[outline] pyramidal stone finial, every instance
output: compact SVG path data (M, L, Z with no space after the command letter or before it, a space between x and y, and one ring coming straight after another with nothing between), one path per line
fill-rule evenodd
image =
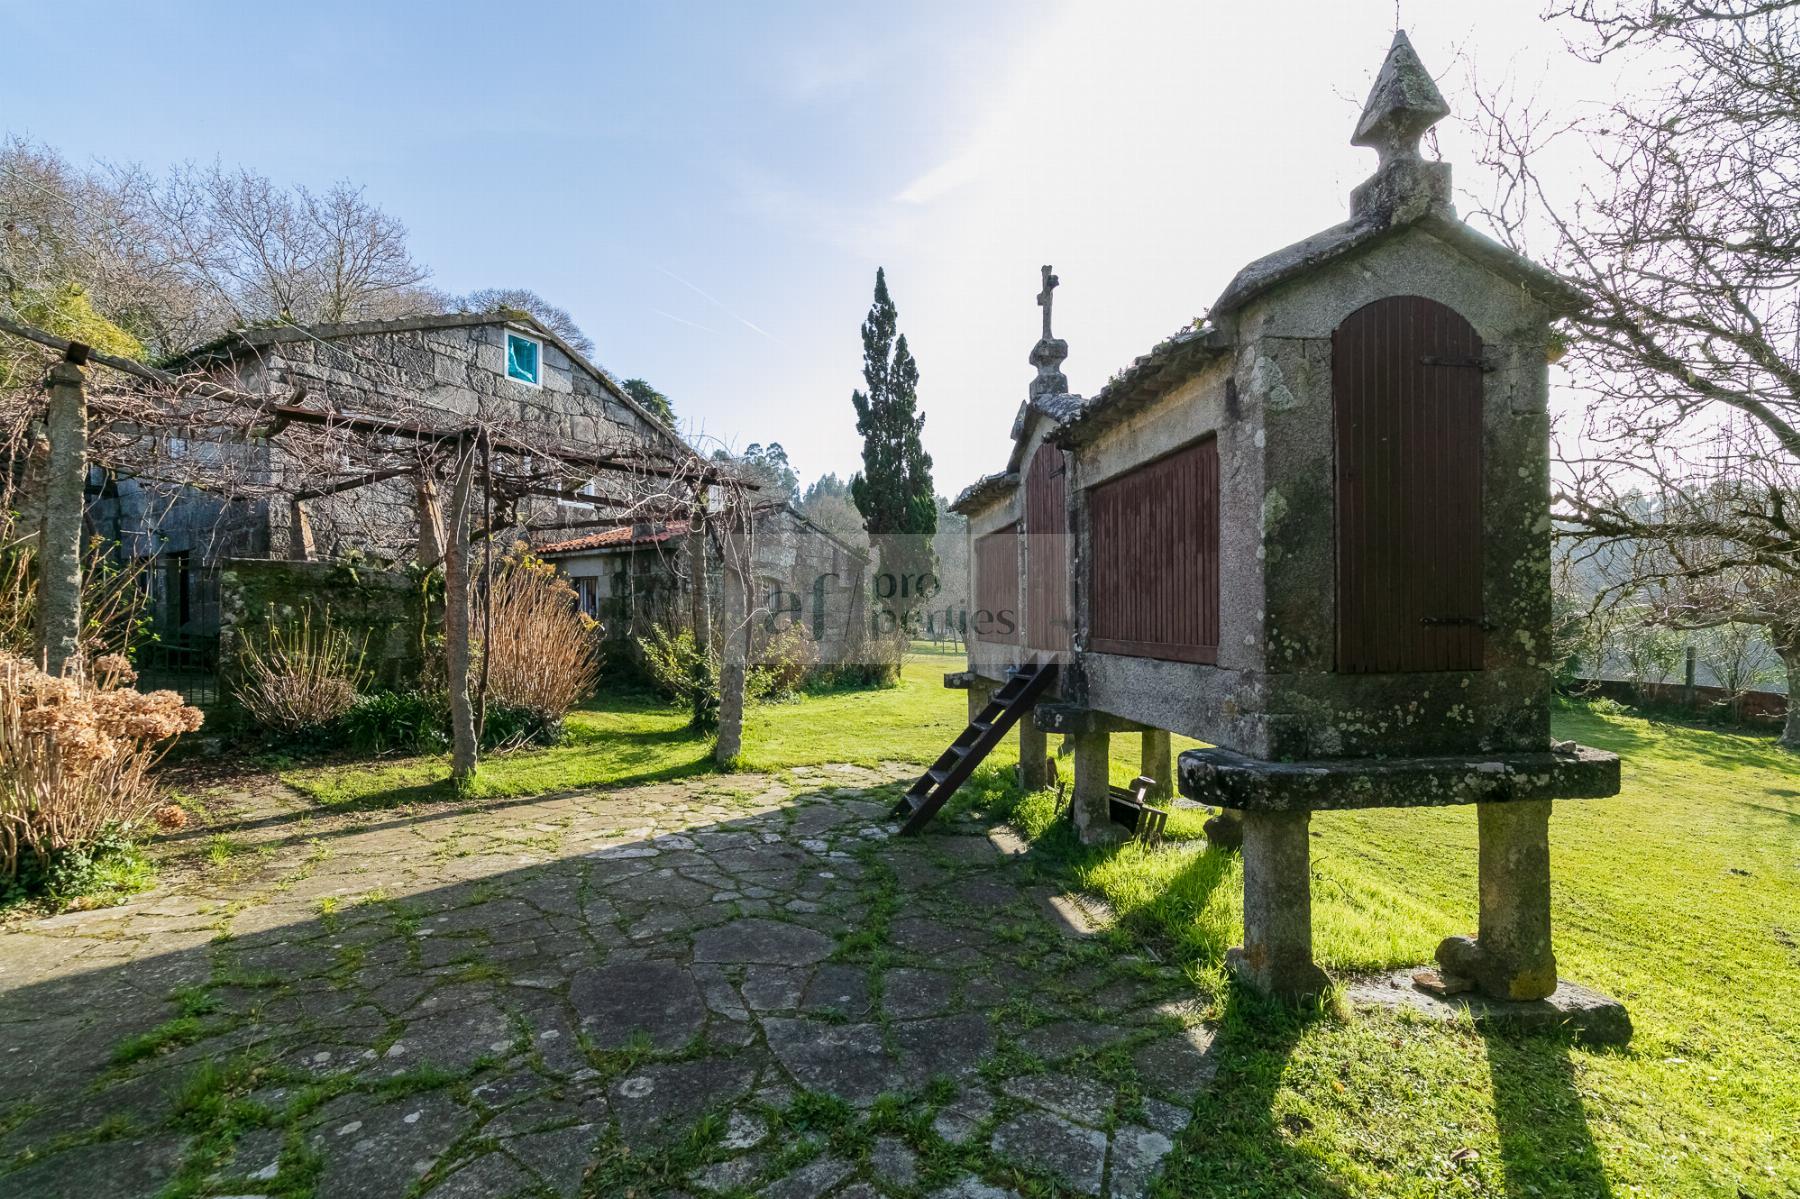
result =
M1455 215L1451 197L1451 169L1447 163L1423 160L1419 151L1420 139L1434 124L1449 113L1449 108L1403 30L1397 30L1354 132L1351 144L1376 149L1380 159L1374 174L1351 192L1352 219L1391 224L1414 220L1434 211Z
M1403 30L1397 30L1389 51L1377 77L1351 139L1353 145L1375 148L1384 164L1394 157L1417 158L1421 136L1451 111Z

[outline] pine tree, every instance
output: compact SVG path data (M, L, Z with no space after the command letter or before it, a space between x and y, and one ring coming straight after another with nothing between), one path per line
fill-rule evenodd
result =
M930 458L921 445L924 417L917 407L918 368L903 334L897 334L897 310L889 295L884 270L878 269L872 305L862 327L866 391L854 391L852 399L857 415L857 429L863 438L863 470L851 478L850 492L872 538L881 549L882 573L911 581L932 572L931 536L938 525ZM906 585L892 597L903 617L914 605L913 583Z

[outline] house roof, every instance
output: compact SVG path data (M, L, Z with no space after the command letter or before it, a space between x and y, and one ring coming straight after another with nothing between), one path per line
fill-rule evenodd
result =
M686 536L691 528L691 520L677 519L664 522L646 521L604 529L588 534L535 547L534 552L541 556L552 557L663 543L673 538ZM779 502L754 509L759 516L777 512L787 516L813 533L826 538L852 557L866 560L866 553L812 520L789 503Z
M552 557L633 546L664 543L673 538L686 536L691 526L690 520L680 519L664 522L646 522L609 528L581 536L536 547L533 552L542 557Z
M643 419L657 433L690 454L696 453L680 436L638 403L608 371L592 362L536 318L520 309L506 309L487 312L423 315L383 320L303 326L291 323L251 327L231 331L164 361L162 367L169 370L238 361L268 346L303 341L321 341L419 331L493 325L513 326L550 342L599 383L618 401Z

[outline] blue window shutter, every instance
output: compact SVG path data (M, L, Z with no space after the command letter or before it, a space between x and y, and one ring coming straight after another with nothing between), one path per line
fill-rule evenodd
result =
M518 335L507 333L507 375L514 379L535 384L540 382L539 371L539 347L534 341Z

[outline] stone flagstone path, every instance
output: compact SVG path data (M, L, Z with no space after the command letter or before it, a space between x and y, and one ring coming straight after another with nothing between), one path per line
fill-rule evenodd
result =
M1014 840L968 823L902 842L885 817L907 766L830 767L514 800L325 816L274 786L240 798L233 853L123 908L57 916L0 930L0 1194L39 1198L312 1193L322 1199L644 1195L985 1199L1028 1193L1126 1197L1146 1195L1213 1069L1210 1031L1195 1020L1192 989L1173 972L1082 935Z

